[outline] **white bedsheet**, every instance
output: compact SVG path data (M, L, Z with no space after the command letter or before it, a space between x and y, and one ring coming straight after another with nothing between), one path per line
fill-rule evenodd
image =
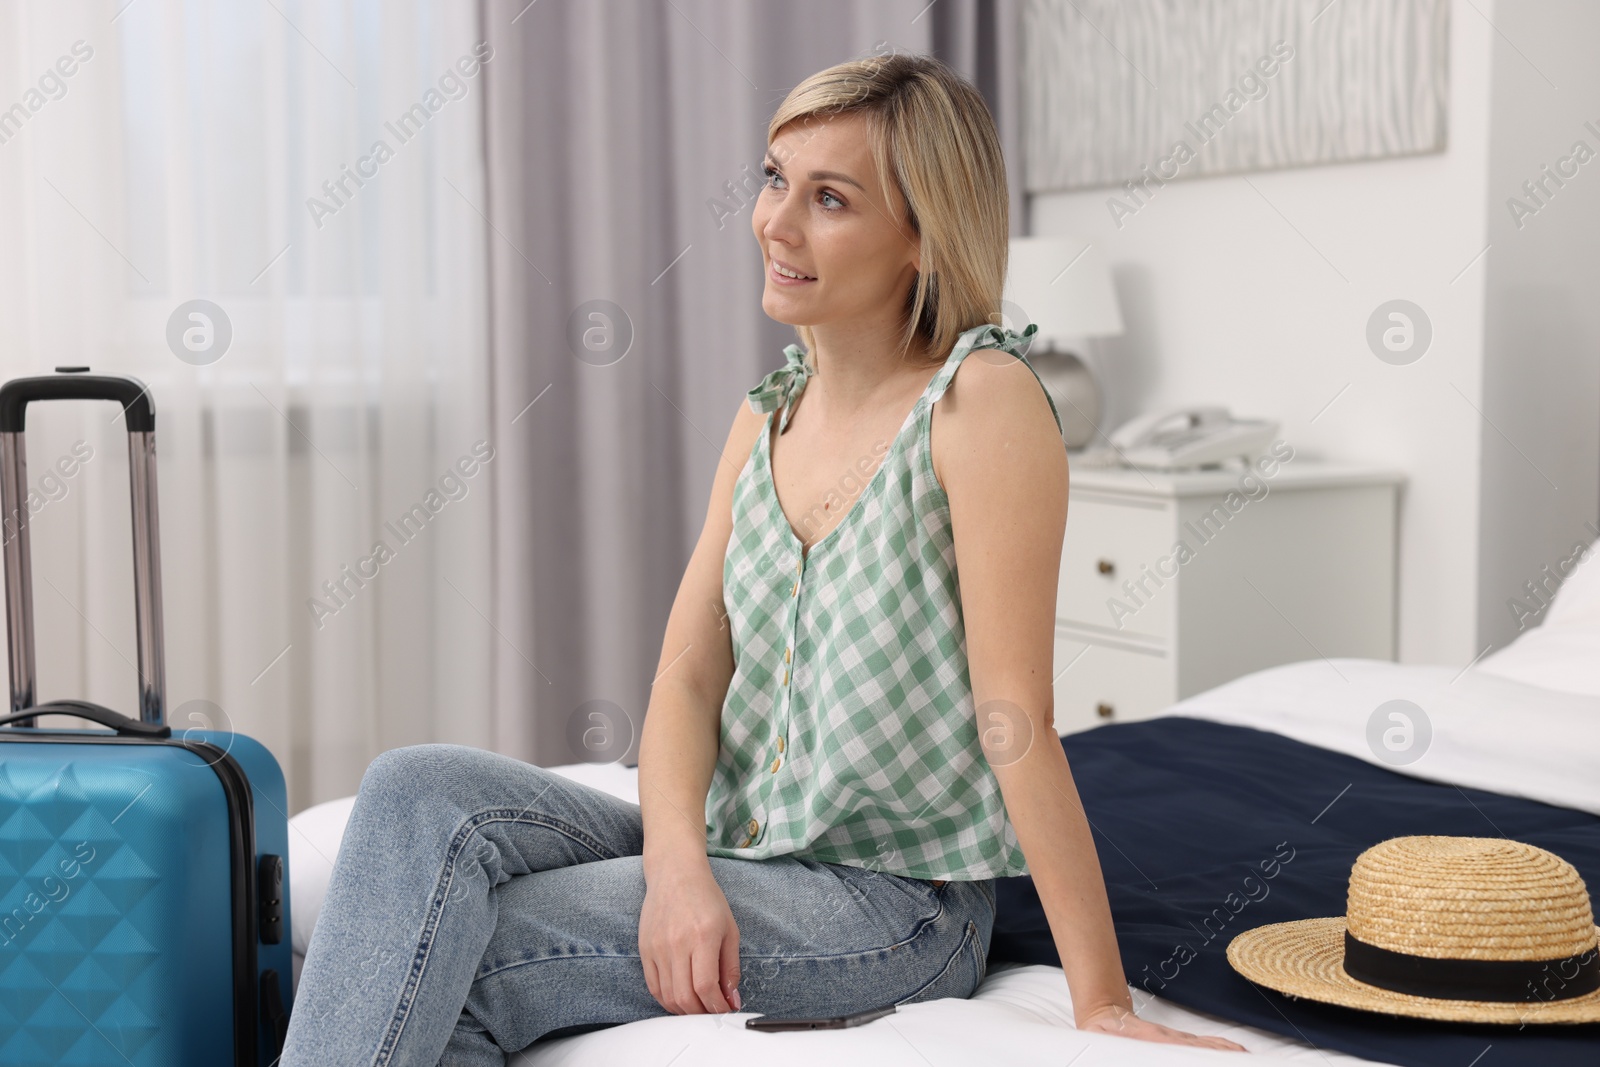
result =
M923 1067L951 1065L1126 1065L1130 1067L1195 1067L1202 1064L1314 1063L1339 1067L1374 1062L1308 1045L1138 994L1135 1003L1140 1017L1192 1032L1220 1035L1244 1045L1254 1055L1144 1042L1076 1030L1064 974L1058 967L1003 965L992 970L971 1000L945 999L903 1006L894 1013L852 1030L802 1033L763 1033L743 1029L753 1013L663 1017L541 1042L517 1058L518 1067L610 1067L615 1064L644 1065L692 1064L696 1067L816 1067L820 1064L872 1064L876 1067Z
M1384 660L1309 660L1261 671L1178 703L1162 711L1267 729L1405 773L1600 813L1600 697L1545 689L1470 669L1398 665ZM575 1067L686 1062L706 1067L818 1063L832 1057L898 1067L997 1062L1063 1065L1086 1051L1084 1062L1113 1062L1137 1067L1214 1062L1238 1054L1149 1043L1076 1031L1065 975L1057 967L997 966L969 1001L950 999L911 1005L860 1028L835 1033L765 1034L742 1029L749 1012L722 1016L670 1016L542 1042L518 1062ZM295 950L303 953L353 797L310 808L291 819L291 902ZM1140 1016L1191 1032L1224 1036L1252 1050L1251 1062L1316 1062L1336 1067L1371 1062L1198 1012L1131 989ZM1368 747L1368 720L1381 704L1396 699L1413 702L1429 720L1433 736L1424 755L1411 764L1394 766ZM617 765L577 764L551 769L637 804L637 771Z

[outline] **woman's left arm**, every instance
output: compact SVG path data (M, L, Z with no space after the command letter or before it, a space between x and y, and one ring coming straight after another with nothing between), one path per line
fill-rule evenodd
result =
M1057 584L1067 513L1069 462L1041 386L1025 365L999 350L974 350L963 363L960 386L945 393L934 420L935 468L949 500L971 680L979 733L1040 898L1065 972L1078 1028L1147 1040L1243 1051L1242 1046L1218 1037L1201 1037L1143 1020L1134 1015L1091 829L1054 726L1052 675Z

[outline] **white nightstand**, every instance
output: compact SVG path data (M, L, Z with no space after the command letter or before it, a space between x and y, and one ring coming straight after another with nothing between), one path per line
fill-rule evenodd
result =
M1140 719L1190 695L1268 666L1318 657L1395 657L1396 518L1400 471L1298 458L1281 441L1252 466L1166 473L1092 466L1075 455L1071 462L1069 506L1058 589L1054 687L1056 728L1063 734L1111 721Z

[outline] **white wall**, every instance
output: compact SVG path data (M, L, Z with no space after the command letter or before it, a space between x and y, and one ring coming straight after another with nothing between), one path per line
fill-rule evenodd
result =
M1559 582L1562 563L1600 536L1600 269L1600 71L1591 54L1600 36L1600 6L1588 0L1499 0L1494 19L1504 37L1495 37L1491 92L1489 194L1485 205L1492 247L1486 258L1485 380L1480 503L1479 644L1504 644L1543 618L1542 607ZM1508 204L1513 198L1535 212L1514 218ZM1589 161L1580 163L1572 151L1580 139L1588 148ZM1530 595L1527 583L1543 586ZM1535 182L1532 197L1522 187Z
M1357 163L1171 181L1119 229L1106 206L1112 188L1032 197L1029 233L1084 235L1104 248L1113 266L1128 332L1091 348L1107 396L1103 430L1152 407L1209 401L1229 404L1241 416L1275 416L1299 456L1373 461L1400 468L1409 476L1400 501L1399 659L1464 665L1479 652L1480 491L1483 447L1485 286L1490 264L1478 256L1488 242L1490 183L1491 58L1501 56L1489 22L1506 1L1474 0L1474 5L1454 5L1451 19L1449 135L1444 153ZM1376 306L1395 297L1414 301L1428 313L1434 330L1431 348L1417 362L1400 367L1380 361L1366 345L1366 322Z

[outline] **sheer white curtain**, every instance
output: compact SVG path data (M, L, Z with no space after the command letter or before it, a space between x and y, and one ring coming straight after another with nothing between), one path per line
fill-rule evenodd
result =
M486 695L494 642L489 475L505 449L489 424L482 109L485 64L493 65L472 4L435 0L271 0L242 4L189 0L19 1L0 4L0 375L9 378L72 363L143 378L156 400L169 723L238 729L270 746L287 772L291 812L354 791L370 758L388 747L439 739L494 748L498 728ZM29 411L29 472L39 506L31 521L40 698L79 696L137 714L125 434L114 405L62 402ZM181 306L199 298L221 310L193 320Z

